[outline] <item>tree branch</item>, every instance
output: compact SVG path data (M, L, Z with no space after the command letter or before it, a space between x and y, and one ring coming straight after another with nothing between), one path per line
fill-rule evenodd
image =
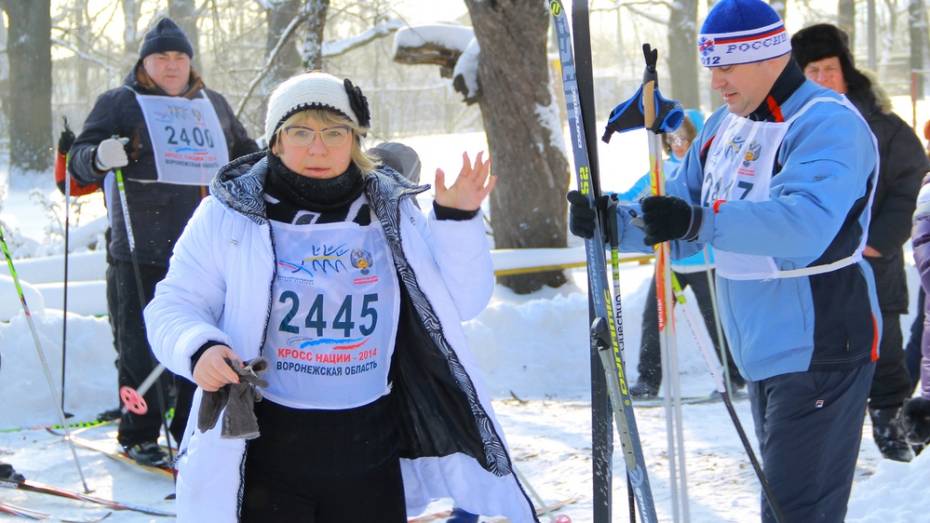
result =
M107 70L108 74L113 74L118 72L115 67L102 59L82 51L75 47L70 43L58 38L51 38L51 42L55 45L67 49L83 60L100 65Z
M325 58L330 58L343 55L353 50L363 46L377 39L385 37L395 32L406 24L397 19L391 19L380 23L357 36L333 42L324 42L321 55Z
M284 46L299 26L307 20L310 14L309 9L303 8L298 14L290 23L283 32L275 46L267 58L261 71L252 80L245 95L240 101L235 114L236 118L239 119L246 104L258 85L271 69L272 65Z
M630 10L634 15L640 16L658 24L667 24L668 20L656 16L645 12L641 10L630 4L624 4L623 6ZM650 3L647 5L655 5L655 3Z

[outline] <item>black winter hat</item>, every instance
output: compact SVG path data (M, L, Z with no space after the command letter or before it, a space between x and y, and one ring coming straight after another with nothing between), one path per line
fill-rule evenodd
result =
M832 57L838 57L843 68L844 76L849 77L849 71L855 69L853 57L849 49L849 39L846 33L832 24L821 23L804 28L793 35L791 39L792 54L802 69L812 62Z
M146 33L140 51L140 60L151 54L172 51L183 52L193 59L194 53L192 45L185 33L174 21L169 18L163 18L158 22L156 26Z

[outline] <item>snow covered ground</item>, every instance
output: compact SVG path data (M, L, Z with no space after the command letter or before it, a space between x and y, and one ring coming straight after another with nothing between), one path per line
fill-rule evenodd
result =
M577 498L577 502L559 511L577 522L591 521L589 369L584 271L571 270L569 285L520 297L499 286L488 309L464 327L483 369L517 466L546 501ZM36 427L56 422L49 394L23 315L0 324L0 399L0 460L11 462L30 479L80 491L81 484L63 441ZM759 488L722 403L683 406L691 516L693 522L757 522ZM930 452L907 465L880 460L867 423L847 521L893 523L925 520L930 510L930 498L923 495L930 468ZM66 407L81 420L116 405L116 377L110 329L105 317L70 314L68 324L68 365ZM171 509L173 502L162 499L174 489L169 479L113 461L95 452L77 451L90 484L98 496ZM661 521L671 521L664 414L662 408L641 408L635 412ZM625 263L621 274L628 377L635 382L643 303L652 268ZM431 136L406 140L423 155L423 181L430 182L436 166L454 173L462 145L473 151L485 146L483 133ZM645 138L635 135L616 136L610 147L602 145L601 164L630 166L621 173L604 168L606 189L623 189L645 169ZM713 385L699 355L685 315L679 307L681 385L685 396L710 393ZM23 191L7 193L0 217L5 223L18 225L21 236L42 243L47 217ZM93 505L0 488L0 500L61 516L87 519L106 512ZM34 312L56 384L60 378L62 315L59 295ZM614 520L626 521L624 468L617 449L614 462ZM83 437L113 442L113 425L87 430ZM114 513L107 521L148 521L158 519L133 513ZM748 403L743 399L735 405L746 429L753 433ZM17 306L15 293L0 282L0 303ZM99 291L70 296L72 307L79 307L87 300L100 298ZM698 339L708 342L703 326L696 324ZM916 279L910 266L910 289L916 289ZM901 319L907 334L911 316Z

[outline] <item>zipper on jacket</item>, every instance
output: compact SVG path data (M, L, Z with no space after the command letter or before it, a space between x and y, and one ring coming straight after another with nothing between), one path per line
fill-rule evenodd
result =
M277 272L275 245L273 231L270 220L265 220L268 230L268 237L271 249L273 266L271 279L268 290L268 302L258 354L262 357L264 347L267 337L267 331L273 306L273 287ZM245 471L249 442L245 440L244 447L239 469L240 474L239 481L239 486L237 496L237 520L241 522L241 512L244 499L245 479Z

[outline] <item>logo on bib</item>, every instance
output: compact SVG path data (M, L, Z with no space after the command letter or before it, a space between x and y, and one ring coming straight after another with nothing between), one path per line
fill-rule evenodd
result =
M749 167L750 163L758 159L760 155L761 151L761 144L754 142L750 144L750 145L747 151L744 156L743 167Z
M352 249L350 256L350 261L352 266L360 270L363 275L368 275L373 262L371 254L367 251L362 249Z
M746 176L755 176L755 170L752 164L760 158L762 146L756 142L752 142L749 146L743 156L743 161L741 162L741 166L738 170L738 174Z
M762 153L762 144L756 142L752 142L749 147L743 155L743 161L739 163L741 167L735 171L744 176L756 176L756 169L752 163L759 159Z
M371 253L363 249L353 249L350 254L350 264L359 271L363 275L354 279L353 282L356 285L366 285L376 283L380 280L377 275L371 274L371 269L374 263Z
M745 138L740 136L734 136L730 141L724 148L724 158L728 159L732 156L738 154L742 147L745 142Z

